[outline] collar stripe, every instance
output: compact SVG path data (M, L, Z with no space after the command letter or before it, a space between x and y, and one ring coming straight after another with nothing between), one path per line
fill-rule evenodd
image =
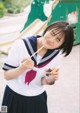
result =
M27 39L26 41L30 50L32 56L33 53L34 55L34 51L29 40ZM33 56L35 60L37 59L35 54L34 56Z
M40 63L44 62L52 57L54 57L54 56L58 51L59 53L59 50L55 50L53 53L43 59L42 59Z
M58 49L54 49L56 50L48 50L47 52L42 58L39 64L37 65L37 54L35 54L32 58L32 59L35 63L36 66L38 66L42 65L50 61L56 56L58 55L56 54L58 54L60 50ZM34 36L27 38L23 39L23 40L28 51L31 57L32 53L33 55L34 53L35 52L37 48L36 49L37 45L37 38L40 38L37 36L35 37Z

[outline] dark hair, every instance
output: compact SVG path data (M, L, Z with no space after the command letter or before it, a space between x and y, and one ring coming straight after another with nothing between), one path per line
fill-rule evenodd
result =
M64 35L65 38L64 43L60 46L59 49L62 49L63 51L62 53L65 53L65 56L68 56L70 53L72 49L73 46L73 42L74 42L74 28L71 25L70 26L68 22L65 22L65 21L58 21L58 22L53 23L46 28L46 29L44 30L43 35L48 31L53 30L54 32L56 31L57 32L58 31L58 33L61 33L61 36ZM55 31L54 30L55 30Z

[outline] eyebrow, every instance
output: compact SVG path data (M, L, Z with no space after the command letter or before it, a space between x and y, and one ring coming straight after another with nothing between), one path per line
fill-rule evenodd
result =
M54 31L51 31L51 33L53 33L54 37L56 35Z
M52 29L51 34L52 32L55 37L55 35L59 35L59 36L64 34L61 30L57 30L59 31L55 30L55 33Z
M62 33L60 29L60 32L58 29L58 33L56 29L55 31L57 32L54 32L53 30L50 32L54 34L54 36L57 35L59 36L55 37L61 40L64 35L63 31Z
M61 33L61 35L60 33L58 37L61 41L62 37L64 37L64 33Z
M56 35L62 32L62 30L58 28L54 28L56 29L52 29L51 32L55 35Z

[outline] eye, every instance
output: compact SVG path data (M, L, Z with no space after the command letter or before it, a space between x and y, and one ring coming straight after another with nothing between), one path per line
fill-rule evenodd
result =
M51 35L54 36L55 36L55 34L52 30L51 32Z
M60 42L60 39L58 38L55 39L57 40L55 41Z

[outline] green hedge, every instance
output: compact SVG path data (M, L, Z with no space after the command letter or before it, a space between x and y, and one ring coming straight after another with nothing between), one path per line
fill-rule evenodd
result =
M11 14L16 14L22 12L26 6L27 7L32 1L33 0L0 0L0 17L2 17L6 14L8 13Z

